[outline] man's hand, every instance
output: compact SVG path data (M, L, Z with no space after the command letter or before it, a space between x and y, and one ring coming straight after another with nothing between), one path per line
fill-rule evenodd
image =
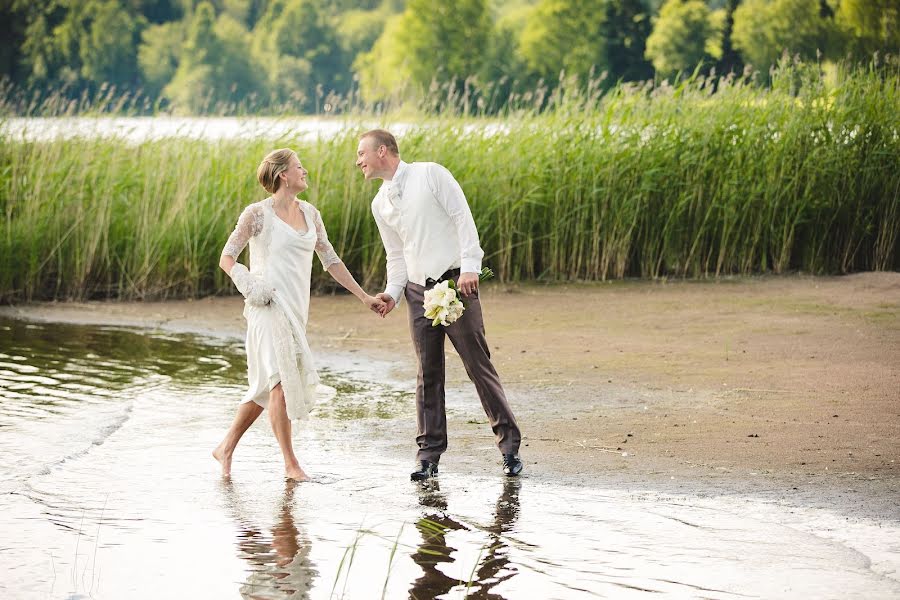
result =
M477 273L470 273L462 273L458 279L457 286L462 295L467 296L477 291L479 282L479 277Z
M394 308L396 304L394 300L390 294L384 293L380 293L375 296L384 303L384 308L382 309L381 316L384 317Z
M379 298L367 295L363 298L363 303L367 305L368 308L379 315L379 316L383 316L384 311L385 307L385 303Z

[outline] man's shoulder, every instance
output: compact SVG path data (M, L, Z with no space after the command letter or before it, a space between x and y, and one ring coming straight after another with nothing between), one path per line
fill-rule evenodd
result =
M408 168L413 169L411 170L426 171L424 172L431 171L437 169L446 171L447 169L442 165L436 162L426 161L420 161L418 162L408 163Z
M436 183L447 178L453 178L452 174L446 167L439 163L435 162L418 162L409 164L409 173L418 177L422 177L431 184Z

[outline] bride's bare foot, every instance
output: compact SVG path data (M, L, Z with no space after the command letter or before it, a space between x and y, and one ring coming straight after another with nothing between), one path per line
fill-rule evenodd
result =
M310 478L299 465L286 468L286 477L292 480L299 482L310 481Z
M232 454L226 454L222 446L221 445L212 452L213 457L219 462L222 468L222 477L230 477L230 473L232 458Z

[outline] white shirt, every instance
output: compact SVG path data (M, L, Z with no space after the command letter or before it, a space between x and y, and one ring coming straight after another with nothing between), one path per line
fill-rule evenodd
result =
M406 163L401 160L392 180L384 182L372 202L372 211L386 251L387 265L387 285L385 291L398 303L408 281L424 286L428 278L437 279L448 270L458 268L463 272L479 273L484 253L480 246L476 226L464 194L459 184L446 168L436 163L426 162Z

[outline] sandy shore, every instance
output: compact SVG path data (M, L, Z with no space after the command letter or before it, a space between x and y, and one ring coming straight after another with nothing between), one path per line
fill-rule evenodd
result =
M740 494L880 519L900 520L900 305L900 273L871 273L840 277L772 277L704 282L636 282L547 286L491 284L482 293L493 356L525 435L522 451L529 473L583 484L695 494ZM54 303L0 308L0 315L39 320L123 325L242 337L241 300L234 297L158 303ZM323 356L353 352L392 361L391 377L415 383L414 359L408 335L405 307L380 321L349 296L316 296L312 302L309 333L312 349ZM483 419L450 419L451 448L442 462L455 469L492 462L490 431ZM477 406L477 398L449 344L448 385ZM411 434L395 448L413 458L414 444Z

